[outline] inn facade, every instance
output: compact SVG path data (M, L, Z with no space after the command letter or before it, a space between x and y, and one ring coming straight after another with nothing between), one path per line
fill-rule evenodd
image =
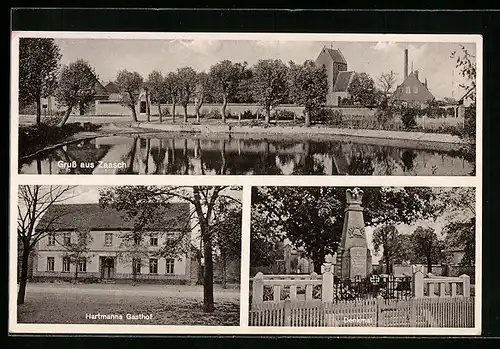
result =
M97 282L126 282L135 279L139 282L187 284L197 280L197 268L193 268L191 245L192 223L190 219L190 208L188 203L174 203L159 211L159 218L147 228L140 241L134 241L131 234L134 223L126 218L125 213L109 208L103 208L96 204L52 205L37 225L37 230L49 227L50 231L37 245L35 266L33 272L33 281L70 280L74 278L77 267L78 271L77 276L80 281ZM72 251L71 246L77 244L84 229L90 237L85 253L81 253L80 259L70 258ZM168 251L169 246L177 252L161 253L159 251Z

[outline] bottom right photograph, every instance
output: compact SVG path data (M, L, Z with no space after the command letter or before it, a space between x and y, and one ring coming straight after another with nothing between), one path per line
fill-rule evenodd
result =
M249 307L248 321L250 326L353 327L415 327L438 328L475 328L477 263L476 191L474 187L304 187L252 187L251 219Z

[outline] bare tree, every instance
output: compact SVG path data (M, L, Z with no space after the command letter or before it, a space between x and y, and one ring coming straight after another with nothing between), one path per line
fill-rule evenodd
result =
M19 186L18 197L18 210L17 229L18 239L22 247L22 255L20 283L17 304L24 304L28 272L29 257L37 243L48 235L58 219L71 212L67 211L56 214L44 222L43 229L35 229L38 222L52 205L59 204L67 200L71 197L70 192L74 187L70 186L52 186L30 185Z
M391 92L391 91L395 85L397 77L397 73L395 73L392 69L391 71L387 73L383 73L378 77L377 82L379 86L379 87L384 93L386 95Z

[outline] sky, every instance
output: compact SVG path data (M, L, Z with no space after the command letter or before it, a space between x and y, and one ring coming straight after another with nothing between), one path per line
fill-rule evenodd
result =
M210 66L222 60L227 59L237 62L247 61L251 66L260 59L280 59L286 62L292 60L297 63L310 59L314 61L324 46L340 49L348 63L348 70L368 73L375 80L383 73L393 70L398 74L397 84L401 83L403 78L404 52L405 47L409 50L409 71L413 63L414 70L418 70L421 81L427 78L429 89L438 100L447 97L461 98L465 91L458 86L462 80L455 67L456 61L450 57L452 51L460 51L460 43L445 43L369 42L354 42L338 41L334 42L312 41L270 41L248 40L216 40L198 39L194 40L118 39L60 39L55 39L62 52L61 64L67 64L80 58L89 62L95 69L101 81L106 82L114 80L119 70L125 69L138 72L145 78L155 69L165 73L187 66L191 67L198 71L208 71ZM463 44L475 56L475 44Z

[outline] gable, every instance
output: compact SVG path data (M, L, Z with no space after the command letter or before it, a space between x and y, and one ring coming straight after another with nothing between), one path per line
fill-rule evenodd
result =
M323 56L328 58L331 62L344 64L347 65L347 62L344 57L340 50L336 49L332 49L324 47L320 53L316 61L318 61L319 58Z
M101 96L105 96L109 95L109 94L106 89L102 84L102 83L97 80L94 86L94 87L96 94L96 95Z
M404 101L408 101L425 102L434 99L434 97L428 89L422 82L418 80L414 72L405 79L402 84L397 87L393 95L393 98L399 100Z
M106 91L110 94L116 94L120 93L119 89L117 87L114 82L110 81L105 87Z
M37 225L37 229L43 229L48 227L52 230L77 230L81 229L100 230L132 230L134 227L134 221L129 219L125 212L116 210L108 207L104 208L97 204L66 204L52 205L40 220ZM190 207L188 203L172 203L166 207L158 207L157 218L148 225L147 229L153 230L172 231L185 231L189 226Z

